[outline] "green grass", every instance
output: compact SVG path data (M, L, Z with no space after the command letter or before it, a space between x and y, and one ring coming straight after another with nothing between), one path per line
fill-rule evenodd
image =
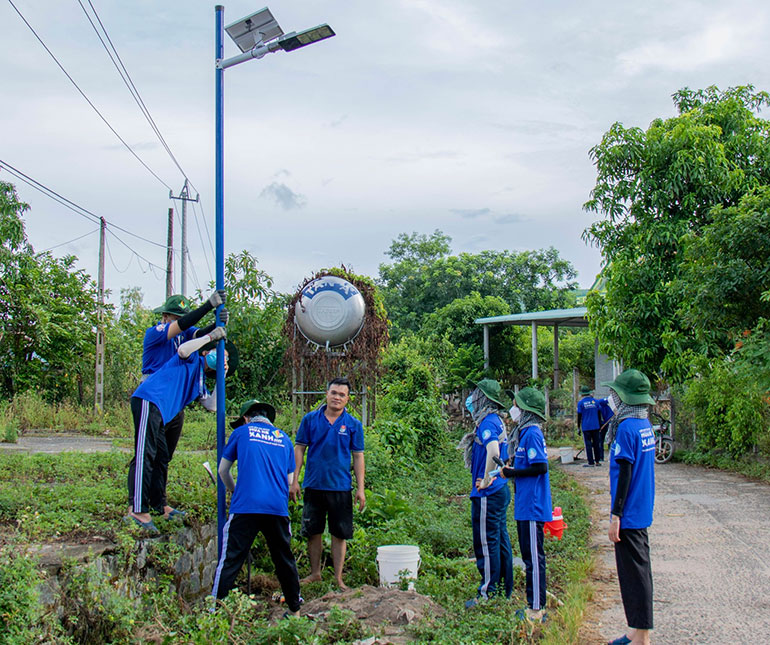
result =
M589 513L582 489L557 468L551 471L553 502L562 508L568 528L561 541L546 540L549 590L566 603L559 611L551 610L552 621L544 628L515 622L513 612L525 605L523 573L517 573L513 599L497 599L465 612L464 601L474 596L480 578L473 559L469 501L470 477L454 447L457 437L446 437L427 461L415 463L392 454L372 432L367 434L367 487L380 497L372 496L369 510L355 514L355 537L349 543L345 574L348 585L377 584L376 551L378 545L401 543L420 545L422 562L416 588L443 607L446 615L409 627L417 643L526 643L543 638L547 642L573 642L588 593L584 581L591 559L588 549ZM11 533L19 543L98 534L126 545L134 543L135 531L120 521L127 509L125 480L130 454L117 452L90 454L35 455L0 453L0 528L6 537ZM130 629L137 640L157 638L166 642L211 642L228 635L232 642L351 642L370 632L345 612L336 614L322 625L303 619L265 628L265 636L254 636L254 611L265 613L269 591L256 588L253 599L234 593L220 612L210 616L203 607L181 607L162 590L150 596L139 617L114 598L125 619L115 624L98 616L98 608L88 607L87 617L109 638L110 631ZM189 512L191 522L215 521L216 493L200 463L206 459L215 464L215 453L211 451L202 454L176 453L169 470L169 499ZM192 413L185 424L186 445L198 450L207 446L211 415ZM253 549L255 574L273 575L272 565L261 537ZM303 595L308 601L333 589L331 571L326 570L323 582L303 586ZM294 538L293 545L301 577L309 572L304 540ZM94 593L113 594L95 572L80 582ZM298 505L291 505L292 533L298 537L301 511ZM509 511L509 527L515 554L519 556L512 505ZM174 524L158 521L162 532L175 531ZM327 536L326 562L330 567Z

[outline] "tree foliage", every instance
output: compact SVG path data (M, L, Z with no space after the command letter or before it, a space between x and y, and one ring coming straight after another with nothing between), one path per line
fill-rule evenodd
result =
M495 296L509 305L509 313L540 310L568 306L572 301L570 291L574 289L575 270L569 262L559 257L558 251L553 248L516 253L508 251L486 251L449 255L451 238L437 230L429 236L413 233L409 235L401 234L386 253L392 260L391 264L384 263L379 266L379 283L382 287L388 314L394 328L394 337L405 330L418 331L427 315L475 291L482 297Z
M646 131L615 123L591 152L597 171L597 182L584 209L605 216L587 229L583 236L602 250L606 295L590 293L587 302L592 331L601 339L603 351L649 373L663 372L679 380L687 375L689 366L678 358L693 348L693 333L679 314L683 252L683 238L701 235L706 228L725 217L725 209L737 207L744 195L770 181L770 123L756 116L760 108L770 104L770 96L749 86L720 90L714 87L696 91L684 88L672 97L679 114L671 119L655 119ZM708 345L707 351L719 349Z
M96 286L86 272L73 268L76 258L70 255L55 259L50 253L36 253L27 240L22 215L29 208L27 204L20 202L12 185L0 181L0 319L0 361L3 375L0 387L4 395L12 396L17 392L32 388L44 389L48 397L55 400L71 397L83 398L83 383L86 376L93 373L94 365L95 329L97 317Z

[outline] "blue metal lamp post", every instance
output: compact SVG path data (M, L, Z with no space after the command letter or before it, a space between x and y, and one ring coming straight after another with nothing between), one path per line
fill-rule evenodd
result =
M289 52L334 36L334 31L325 24L297 33L284 34L268 9L264 9L230 25L226 29L241 50L241 55L224 60L224 6L216 5L215 10L215 222L216 248L216 289L224 289L224 70L229 67L280 50ZM221 459L225 443L225 386L224 375L225 341L220 339L217 349L217 379L216 383L217 421L217 468ZM218 552L220 557L223 546L222 541L226 512L225 487L217 476ZM216 311L216 326L223 325L220 316L222 308L221 304Z

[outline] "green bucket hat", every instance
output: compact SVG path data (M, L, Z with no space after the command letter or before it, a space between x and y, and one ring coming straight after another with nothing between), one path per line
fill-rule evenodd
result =
M260 401L256 399L252 399L245 402L241 405L239 417L230 423L231 428L235 428L240 427L243 423L244 416L251 416L259 409L265 412L265 416L269 419L270 423L274 423L276 415L276 411L274 407L268 403Z
M533 413L539 416L544 420L546 419L545 404L545 395L539 390L532 387L525 387L517 392L515 395L516 404L522 409Z
M580 386L580 394L589 394L593 392L593 388L583 385L584 386Z
M602 386L608 387L615 391L623 402L629 405L634 405L647 404L654 405L655 402L650 395L651 385L647 376L639 370L633 369L627 369L619 375L614 381L602 382Z
M190 309L188 307L189 301L184 295L179 294L169 296L163 305L153 310L153 313L158 314L168 313L169 314L178 316L182 316L189 313Z
M225 377L232 375L238 369L239 363L239 352L236 346L229 339L225 339L225 349L228 355L228 369ZM201 353L212 349L216 349L219 341L211 341L199 349Z
M480 389L485 396L492 401L499 404L504 409L506 410L512 405L508 397L498 382L493 379L483 379L476 384L476 387Z

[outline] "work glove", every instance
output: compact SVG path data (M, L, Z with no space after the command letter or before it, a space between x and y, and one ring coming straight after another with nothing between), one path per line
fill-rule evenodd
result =
M218 341L226 338L226 331L224 326L218 326L211 332L208 335L211 341Z
M224 289L220 289L213 292L209 297L208 302L212 308L217 308L220 304L224 304L226 300L226 293Z
M219 316L220 320L223 324L223 325L227 325L227 324L229 320L229 312L227 309L223 308L220 312Z

